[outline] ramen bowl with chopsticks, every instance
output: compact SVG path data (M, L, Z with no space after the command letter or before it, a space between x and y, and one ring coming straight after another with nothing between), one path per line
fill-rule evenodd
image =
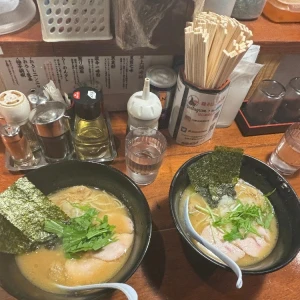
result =
M46 166L25 175L41 192L48 195L68 187L83 185L105 191L117 197L128 209L134 225L134 238L131 251L124 266L108 281L112 283L125 283L133 274L140 264L147 250L150 240L152 227L150 210L145 197L137 185L125 175L119 171L109 166L85 162L73 161L68 161ZM63 294L44 291L30 282L21 272L18 266L14 255L0 253L0 281L1 287L14 297L21 300L53 300L74 299L79 300L104 299L108 299L108 295L112 290L107 289L93 290L70 294Z
M240 173L240 178L261 191L262 193L266 194L276 189L268 198L274 209L278 224L278 238L274 248L265 258L258 262L248 266L241 267L242 274L264 274L276 271L290 263L298 253L300 249L300 206L298 198L294 190L284 178L274 170L264 163L255 158L247 155L243 155ZM196 254L206 259L216 265L229 270L228 266L219 260L209 255L201 248L196 246L188 233L180 208L181 198L185 190L190 184L189 177L187 171L188 167L211 152L206 152L192 158L179 168L172 181L169 193L169 199L172 216L176 226L179 232L190 248L194 250Z

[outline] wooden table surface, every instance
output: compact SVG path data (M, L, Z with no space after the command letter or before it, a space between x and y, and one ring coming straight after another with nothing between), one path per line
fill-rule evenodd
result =
M200 299L221 300L230 299L281 300L293 300L300 299L300 254L286 267L276 272L267 275L251 276L244 276L244 287L240 290L235 289L235 275L212 264L203 259L195 258L193 254L187 249L175 227L170 212L168 198L169 186L174 175L180 166L190 158L202 152L212 150L215 145L221 145L244 148L245 153L266 162L268 158L283 134L278 134L249 137L243 137L235 123L228 128L216 129L213 138L208 142L197 147L185 147L175 144L168 134L166 130L162 130L168 140L168 148L158 176L154 183L142 188L151 209L153 224L153 232L151 242L147 253L141 265L127 283L135 288L139 295L139 299L164 300L195 300ZM125 172L124 147L124 141L126 129L126 113L113 113L111 118L118 149L118 158L112 163L113 167ZM4 147L0 143L0 191L4 190L23 174L12 174L4 168ZM287 179L291 184L299 195L300 189L299 173ZM13 300L13 298L0 288L0 300ZM112 300L120 300L125 298L119 293L114 293Z

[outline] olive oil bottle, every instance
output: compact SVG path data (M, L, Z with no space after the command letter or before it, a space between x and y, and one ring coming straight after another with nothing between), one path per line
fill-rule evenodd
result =
M82 87L73 92L73 97L75 105L75 112L74 141L76 154L79 159L85 161L97 161L106 155L109 150L109 139L107 127L105 120L101 111L102 93L94 88Z

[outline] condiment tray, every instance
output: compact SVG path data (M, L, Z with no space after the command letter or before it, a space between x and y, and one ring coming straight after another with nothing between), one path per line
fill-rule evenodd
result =
M12 172L25 171L30 170L37 169L40 167L47 165L47 163L41 151L39 150L40 151L35 151L34 154L35 159L33 164L30 166L20 166L16 165L8 152L9 151L5 151L5 168Z
M16 165L10 156L8 152L7 150L5 153L5 168L12 172L25 171L37 169L48 164L45 159L41 151L38 151L34 152L36 163L30 166L20 166ZM109 137L109 150L105 156L97 160L93 160L89 162L100 163L110 162L112 161L117 157L117 153L113 133L109 116L107 112L105 112L104 115L108 131ZM76 160L76 155L74 155L74 157L70 160Z

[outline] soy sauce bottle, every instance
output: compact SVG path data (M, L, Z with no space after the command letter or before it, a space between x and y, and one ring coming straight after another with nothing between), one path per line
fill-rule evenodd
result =
M73 98L75 107L74 141L76 154L79 159L85 161L95 161L99 160L109 152L109 137L106 123L102 111L102 107L103 97L101 92L96 89L88 87L82 87L77 89L73 93Z
M37 136L42 147L44 157L48 163L54 163L62 161L71 159L74 151L71 132L68 118L65 115L66 108L64 104L60 102L54 101L49 101L44 104L39 105L34 109L30 112L29 119L34 129Z

